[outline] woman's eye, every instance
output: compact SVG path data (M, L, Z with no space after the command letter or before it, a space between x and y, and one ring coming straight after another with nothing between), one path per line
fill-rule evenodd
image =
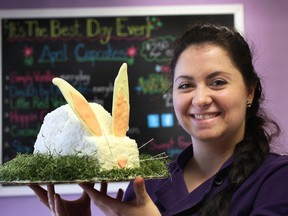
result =
M216 87L220 87L225 85L226 83L227 85L227 81L220 79L216 79L218 80L215 80L211 82L211 86Z
M178 89L185 89L190 88L193 86L191 84L187 83L182 83L184 84L180 84L178 87Z

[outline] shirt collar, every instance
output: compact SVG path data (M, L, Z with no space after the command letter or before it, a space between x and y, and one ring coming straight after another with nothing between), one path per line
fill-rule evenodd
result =
M193 145L191 144L182 151L179 155L176 160L177 167L182 170L183 170L186 165L188 162L193 156ZM219 170L219 172L224 169L228 167L232 164L234 159L233 155L227 160L226 160Z
M227 171L228 173L229 168L233 161L233 157L231 157L222 165L220 169L216 174L206 181L192 192L190 194L187 190L183 177L183 170L188 162L193 156L193 147L194 146L190 145L181 152L176 160L170 164L171 179L167 179L155 193L157 197L158 202L165 210L165 215L173 215L184 210L192 207L197 209L199 204L209 196L222 189L228 184Z
M188 162L193 156L193 148L192 144L190 145L183 150L179 155L176 160L177 167L181 169L181 170L184 169L185 166Z

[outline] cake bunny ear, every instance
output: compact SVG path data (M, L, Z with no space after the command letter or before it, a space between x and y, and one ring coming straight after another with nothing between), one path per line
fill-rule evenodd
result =
M60 90L65 99L72 109L76 115L84 125L90 132L96 136L101 136L102 134L101 128L97 119L92 109L87 101L81 93L77 91L74 87L64 80L60 78L53 78L52 83L57 86Z
M126 133L129 127L129 116L130 112L129 99L129 91L128 80L127 69L127 65L126 63L122 64L122 65L114 82L113 104L112 111L112 115L113 119L112 126L114 136L123 137L121 136L126 136Z

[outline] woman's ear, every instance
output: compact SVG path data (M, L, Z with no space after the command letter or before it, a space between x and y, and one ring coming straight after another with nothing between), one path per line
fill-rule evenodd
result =
M253 85L248 88L247 101L248 103L249 101L251 105L253 102L254 96L256 85L257 84Z

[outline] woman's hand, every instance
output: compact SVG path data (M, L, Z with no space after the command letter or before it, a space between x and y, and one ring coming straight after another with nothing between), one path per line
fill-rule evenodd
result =
M60 197L59 194L55 193L54 185L48 185L47 187L47 191L38 185L30 185L29 187L33 190L40 200L45 205L50 209L51 215L56 216L91 216L90 202L90 198L87 194L86 192L83 192L80 198L74 201L65 200Z
M82 195L79 199L74 201L70 201L62 199L59 195L55 193L54 185L47 185L47 191L38 185L31 185L29 186L39 198L41 202L45 204L50 210L53 216L91 216L90 202L90 198L92 199L93 203L103 211L107 215L111 216L118 215L133 216L138 215L157 216L161 216L160 212L147 193L145 188L144 179L141 177L137 177L133 183L134 191L136 195L136 199L132 202L122 202L123 194L123 190L119 190L115 199L107 195L107 183L102 181L100 191L96 190L92 184L80 184L84 191Z
M152 216L161 216L160 212L147 193L145 187L144 180L142 177L138 177L134 180L133 185L134 191L136 195L136 199L132 202L123 202L122 200L123 196L123 192L120 188L115 199L107 195L107 183L103 182L101 184L100 192L89 185L85 184L79 184L83 189L90 197L95 205L101 209L105 214L111 216L117 215L133 216L137 215Z

